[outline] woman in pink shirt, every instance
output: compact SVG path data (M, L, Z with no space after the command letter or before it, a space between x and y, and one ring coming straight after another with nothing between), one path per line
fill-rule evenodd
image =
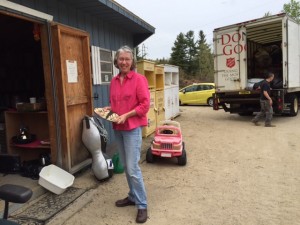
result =
M146 77L135 72L135 61L132 50L126 46L122 46L116 53L114 64L120 71L118 75L112 79L110 87L110 102L111 106L107 107L119 115L118 120L113 123L113 127L118 145L119 155L124 168L129 188L129 192L126 198L119 200L115 203L117 207L123 207L131 205L136 205L138 211L136 219L136 223L144 223L147 219L147 199L141 170L139 164L142 140L142 126L147 126L147 115L150 105L150 93L148 89L148 83Z

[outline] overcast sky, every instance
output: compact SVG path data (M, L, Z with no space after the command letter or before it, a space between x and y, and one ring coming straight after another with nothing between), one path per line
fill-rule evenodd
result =
M289 3L291 0L115 0L120 4L151 25L156 28L155 33L140 45L140 51L143 44L147 54L146 59L169 58L171 53L171 49L173 46L176 39L180 32L186 33L191 30L195 32L195 38L198 39L198 34L200 30L203 30L206 36L207 43L212 44L213 32L214 29L220 27L245 21L262 17L266 13L276 14L281 12L285 3Z

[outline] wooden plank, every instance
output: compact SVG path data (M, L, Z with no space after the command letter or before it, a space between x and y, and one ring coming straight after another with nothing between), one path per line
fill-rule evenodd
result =
M55 164L57 163L57 152L58 150L57 145L58 147L57 138L57 132L55 119L56 117L55 112L53 95L56 90L53 90L52 83L51 67L50 60L49 50L50 46L48 44L48 36L47 27L45 24L41 24L43 25L40 25L41 35L41 46L43 62L44 77L45 87L45 95L47 107L49 137L51 145L51 162ZM44 129L46 129L45 126Z
M60 25L54 25L53 30L54 38L53 42L54 44L53 49L56 48L54 58L60 60L55 62L56 68L56 77L58 85L59 107L61 122L61 136L63 141L62 144L62 156L63 168L69 171L73 171L74 166L76 169L80 164L88 159L89 153L84 146L81 139L82 125L82 120L85 115L93 115L92 91L89 43L89 36L86 32ZM77 65L77 73L78 77L76 82L69 82L66 61L68 60L76 61Z

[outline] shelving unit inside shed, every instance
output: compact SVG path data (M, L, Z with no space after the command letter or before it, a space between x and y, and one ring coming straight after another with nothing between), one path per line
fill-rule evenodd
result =
M5 114L6 125L7 145L7 150L9 154L16 154L20 156L22 161L27 160L38 159L41 153L50 153L50 144L46 144L44 145L40 142L46 140L50 142L49 138L48 119L48 115L46 111L36 112L24 112L10 111L6 111ZM36 139L32 142L28 144L16 144L12 142L12 138L20 132L20 126L26 127L29 131L30 134L36 135Z

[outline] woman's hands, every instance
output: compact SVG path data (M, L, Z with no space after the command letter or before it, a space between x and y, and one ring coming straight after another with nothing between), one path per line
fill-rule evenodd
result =
M116 120L115 122L118 124L124 124L128 118L133 116L137 115L135 110L133 110L129 112L121 115Z
M120 115L116 120L115 123L120 124L124 124L127 119L128 118L126 114L122 114L124 115Z
M106 111L112 110L111 109L111 107L110 106L106 106L102 108Z

